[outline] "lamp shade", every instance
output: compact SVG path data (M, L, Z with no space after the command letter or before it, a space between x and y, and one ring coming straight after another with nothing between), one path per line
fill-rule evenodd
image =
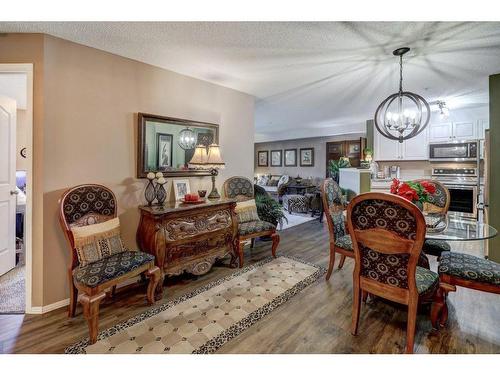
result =
M206 168L220 169L224 168L225 164L221 156L220 149L219 145L218 145L214 143L209 146L209 148L206 163Z
M202 145L197 145L195 149L194 154L192 158L189 163L190 168L191 167L198 168L203 168L206 166L207 156L206 146Z

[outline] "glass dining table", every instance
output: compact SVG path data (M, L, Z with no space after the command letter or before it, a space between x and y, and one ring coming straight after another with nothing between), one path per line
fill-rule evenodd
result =
M488 224L476 221L449 217L445 218L443 227L441 231L435 231L430 228L427 229L426 235L426 239L430 239L450 241L477 241L490 239L497 236L498 232L495 228Z

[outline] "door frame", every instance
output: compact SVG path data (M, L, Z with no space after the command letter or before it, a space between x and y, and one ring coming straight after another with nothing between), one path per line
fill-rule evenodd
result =
M0 63L0 74L5 73L25 73L27 76L27 109L28 125L26 130L27 138L27 142L26 147L28 152L26 154L27 161L26 180L26 206L24 223L25 227L25 260L26 264L25 277L25 314L36 313L38 311L33 311L32 300L32 271L33 267L32 260L32 250L33 198L33 63L6 64Z

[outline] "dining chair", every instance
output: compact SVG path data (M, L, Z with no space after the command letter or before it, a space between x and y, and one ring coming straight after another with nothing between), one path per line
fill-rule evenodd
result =
M276 230L276 226L268 221L259 219L242 222L240 221L238 225L238 234L237 238L238 248L239 266L242 267L244 263L244 245L247 240L251 241L250 247L253 248L254 246L255 239L264 236L270 236L272 241L272 256L276 258L276 251L280 241L280 237ZM224 182L223 187L224 196L227 198L235 199L239 202L242 202L254 199L254 190L252 182L246 177L235 176L228 179Z
M69 318L75 316L77 302L82 303L84 316L88 323L90 340L91 345L96 342L98 331L99 303L106 297L106 290L111 289L111 296L114 296L117 285L127 279L141 275L150 279L147 291L147 300L150 305L155 303L155 290L158 283L162 281L162 276L160 270L154 263L154 256L140 251L124 251L107 256L87 264L81 264L77 252L73 229L106 222L117 217L116 197L112 191L104 186L96 184L82 184L69 189L64 193L59 201L59 221L67 239L71 250L71 260L68 270L68 277L70 293L70 301L68 313ZM110 246L104 242L103 247Z
M329 178L324 180L321 186L321 192L324 210L328 226L329 234L329 244L330 254L328 270L326 276L326 280L329 280L333 270L335 261L335 257L337 253L341 256L338 268L341 269L343 267L346 257L354 258L351 238L346 230L345 219L343 212L346 207L346 200L339 186L333 179Z
M439 284L438 276L435 272L417 265L425 237L426 225L422 212L412 203L396 195L385 193L364 193L353 198L347 208L347 226L353 240L353 250L355 257L355 264L353 276L353 295L352 334L356 336L358 331L361 297L365 301L368 294L378 296L408 306L406 353L413 353L417 311L419 301L427 299L435 294Z
M435 194L428 194L428 202L424 203L423 207L423 211L427 213L439 214L445 216L448 211L450 203L450 194L448 189L440 182L436 180L419 179L414 181L415 182L430 181L436 188ZM422 249L425 254L432 255L439 258L442 252L451 250L451 246L446 240L430 239L426 239Z

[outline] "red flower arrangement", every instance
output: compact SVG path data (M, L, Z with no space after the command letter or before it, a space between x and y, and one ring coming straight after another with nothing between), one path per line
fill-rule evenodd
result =
M392 183L390 189L390 193L398 195L419 206L423 206L423 203L428 202L429 195L435 194L436 190L435 185L428 181L414 182L409 181L403 182L395 178Z

